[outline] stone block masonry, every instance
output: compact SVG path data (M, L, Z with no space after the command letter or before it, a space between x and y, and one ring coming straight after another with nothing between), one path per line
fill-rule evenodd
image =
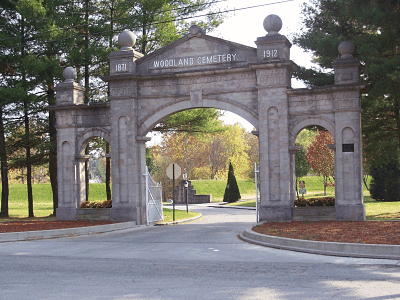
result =
M291 89L291 76L298 68L290 59L291 44L287 38L279 33L283 23L277 15L270 15L264 21L266 35L256 39L256 48L242 45L207 35L198 26L192 26L187 35L148 55L144 56L133 49L136 39L133 33L124 30L119 36L120 50L109 54L110 74L104 77L109 86L110 95L108 103L92 105L83 104L84 88L75 82L76 74L75 69L68 67L64 72L65 81L57 85L57 104L50 109L56 110L57 128L59 203L57 218L66 220L77 219L77 210L85 195L84 164L87 159L82 150L90 139L99 136L107 140L111 145L113 206L110 212L110 219L116 221L134 221L138 224L146 224L145 181L145 143L149 140L146 136L158 122L172 114L183 110L211 107L232 112L244 118L253 125L259 139L260 206L260 221L290 221L297 216L293 211L295 198L295 141L298 134L303 128L315 125L324 127L331 133L335 141L331 148L335 155L335 220L351 221L366 220L362 192L362 184L360 91L364 87L359 84L358 60L352 56L354 48L347 42L339 47L341 57L334 61L335 85L313 89ZM189 188L189 203L211 201L210 197L197 195Z

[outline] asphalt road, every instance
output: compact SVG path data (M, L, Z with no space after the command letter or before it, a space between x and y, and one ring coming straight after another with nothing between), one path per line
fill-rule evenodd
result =
M252 225L255 219L255 212L247 210L208 208L199 206L191 209L204 213L203 219L181 225L149 227L141 230L125 230L87 236L18 242L0 243L0 299L345 299L371 299L375 300L400 299L400 262L391 260L356 259L307 254L267 248L246 243L238 239L238 235L243 229Z

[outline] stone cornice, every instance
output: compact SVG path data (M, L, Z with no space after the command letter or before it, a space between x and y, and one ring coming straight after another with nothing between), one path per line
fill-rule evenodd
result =
M52 105L47 107L48 110L58 110L56 111L63 110L75 110L90 109L109 108L110 106L110 102L94 102L96 103L82 104L77 104L79 105L72 104Z

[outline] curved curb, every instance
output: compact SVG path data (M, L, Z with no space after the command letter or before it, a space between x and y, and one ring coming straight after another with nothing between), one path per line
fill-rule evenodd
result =
M0 234L0 242L8 242L28 240L37 239L44 239L74 236L102 233L119 230L135 228L141 228L145 226L141 225L136 225L135 221L131 222L125 222L103 225L92 226L60 229L49 230L35 231L13 232Z
M400 246L396 245L361 244L357 243L341 243L317 241L302 240L271 236L257 233L250 229L246 229L239 236L242 240L259 245L274 248L316 254L333 256L350 257L363 258L386 259L400 260Z
M154 224L154 226L160 226L173 225L177 224L184 223L188 222L193 221L202 217L203 215L200 213L199 215L192 218L176 221L162 223Z

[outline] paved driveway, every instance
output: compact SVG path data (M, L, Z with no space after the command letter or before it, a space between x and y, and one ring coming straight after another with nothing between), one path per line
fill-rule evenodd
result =
M7 299L372 299L377 300L400 299L400 263L392 260L378 260L332 257L271 249L246 243L236 237L244 228L252 225L255 219L255 211L209 208L201 206L191 208L205 214L202 219L187 224L168 226L149 227L141 230L125 230L88 236L7 243L0 243L0 299Z

